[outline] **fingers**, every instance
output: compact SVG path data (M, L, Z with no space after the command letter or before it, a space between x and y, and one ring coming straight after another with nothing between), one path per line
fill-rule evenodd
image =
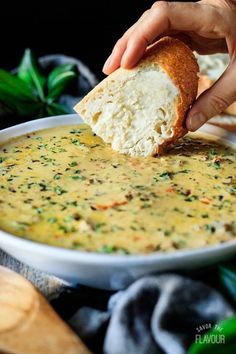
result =
M226 53L228 52L228 48L225 37L224 39L212 39L204 38L194 33L191 33L191 38L190 36L191 42L191 46L187 43L191 48L193 50L197 51L197 53L202 54L207 54L222 53Z
M120 65L121 60L125 50L126 50L127 43L129 36L132 32L134 29L136 24L135 24L127 30L121 39L117 41L116 45L115 45L111 54L106 61L103 68L103 72L108 75L119 67Z
M150 10L147 10L134 25L129 28L122 37L123 38L119 39L115 45L111 54L106 61L103 67L103 72L108 75L119 67L121 62L122 57L126 49L128 40L132 33L135 29L138 24L146 17L149 11Z
M201 94L189 112L186 119L186 125L187 129L191 131L195 131L199 128L211 118L216 115L221 113L231 104L236 100L236 87L234 84L236 81L236 61L232 62L225 72L220 78L212 87Z
M132 28L132 30L127 32L119 41L118 44L109 59L109 64L104 67L104 72L108 74L121 65L123 67L130 68L136 64L143 55L148 45L154 41L160 35L171 30L177 31L194 32L206 38L224 38L225 34L229 32L227 25L228 23L226 19L223 19L223 13L218 7L199 3L188 3L157 1L152 7Z
M126 41L124 40L125 41L117 42L117 43L113 50L111 55L108 58L105 63L103 68L103 72L107 75L108 75L119 67L123 55L126 49Z

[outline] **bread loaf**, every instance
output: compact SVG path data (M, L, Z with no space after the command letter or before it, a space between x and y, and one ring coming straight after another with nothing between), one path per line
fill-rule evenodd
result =
M202 55L196 54L196 57L199 65L200 71L199 83L198 90L198 96L203 92L211 87L218 79L223 73L226 69L229 63L230 59L228 54L217 53L217 54L206 55ZM236 102L232 103L222 114L215 117L209 120L209 123L219 126L228 130L236 132Z
M184 125L185 114L196 97L198 84L198 65L192 52L185 44L178 40L170 37L164 37L148 49L143 58L136 67L129 69L119 68L100 83L74 107L76 111L91 127L93 131L106 142L111 144L112 148L122 153L126 153L132 156L145 156L159 154L165 146L172 143L184 135L187 131Z
M236 132L236 116L234 115L224 114L218 115L214 117L209 120L209 123L220 127L225 129L231 132Z

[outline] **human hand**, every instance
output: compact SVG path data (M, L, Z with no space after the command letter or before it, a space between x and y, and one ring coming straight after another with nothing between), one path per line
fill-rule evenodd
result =
M105 63L103 70L105 74L110 74L120 66L128 69L133 67L142 57L148 45L152 44L161 37L167 35L176 35L183 34L191 48L201 54L209 54L219 52L228 52L230 56L231 60L227 69L213 86L200 95L188 113L186 120L186 126L188 130L195 131L213 116L222 112L231 104L236 100L236 0L203 0L196 3L169 2L161 1L155 2L151 8L145 12L137 22L125 32L125 33L117 42L110 56Z

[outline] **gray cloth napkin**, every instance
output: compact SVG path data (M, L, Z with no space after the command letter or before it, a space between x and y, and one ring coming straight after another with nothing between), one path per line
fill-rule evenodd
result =
M166 274L157 276L147 276L135 282L124 291L119 292L110 297L108 305L107 311L100 311L96 309L85 307L80 308L72 317L69 322L79 335L92 347L93 341L97 333L101 332L101 328L107 327L104 340L103 351L106 354L122 354L126 353L133 354L157 354L161 353L172 354L184 354L190 345L194 340L197 329L200 325L209 324L213 325L221 320L234 314L234 310L219 293L201 282L192 280L186 277L174 274Z
M8 268L20 274L27 279L39 289L40 291L49 301L56 298L67 288L69 284L64 281L53 276L42 272L32 268L21 262L12 257L0 249L0 265Z
M0 250L0 264L16 271L32 282L48 299L61 316L76 332L95 354L160 354L184 354L194 340L197 327L206 324L214 324L234 314L234 308L215 290L201 282L179 274L167 274L143 277L132 284L126 289L118 292L112 292L89 288L81 285L73 286L55 277L33 269L14 259Z

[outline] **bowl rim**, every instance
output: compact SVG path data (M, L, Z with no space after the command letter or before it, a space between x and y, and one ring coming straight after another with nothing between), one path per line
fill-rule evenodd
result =
M153 263L153 261L167 261L173 258L195 258L206 253L210 255L235 248L236 252L236 239L214 245L201 247L193 249L187 249L171 251L158 251L145 254L110 254L77 250L50 245L27 239L16 236L0 229L0 247L2 242L15 248L19 248L38 253L69 261L79 261L88 264L111 264L117 266L125 263L131 265L140 264L140 261L145 260L145 263ZM31 132L52 127L67 125L81 124L82 120L78 114L68 114L57 116L47 117L25 122L11 127L0 130L0 144L8 139L23 135ZM236 147L236 134L231 133L219 127L214 126L210 124L205 124L198 132L210 137L216 137L224 143ZM69 118L73 123L67 121Z

